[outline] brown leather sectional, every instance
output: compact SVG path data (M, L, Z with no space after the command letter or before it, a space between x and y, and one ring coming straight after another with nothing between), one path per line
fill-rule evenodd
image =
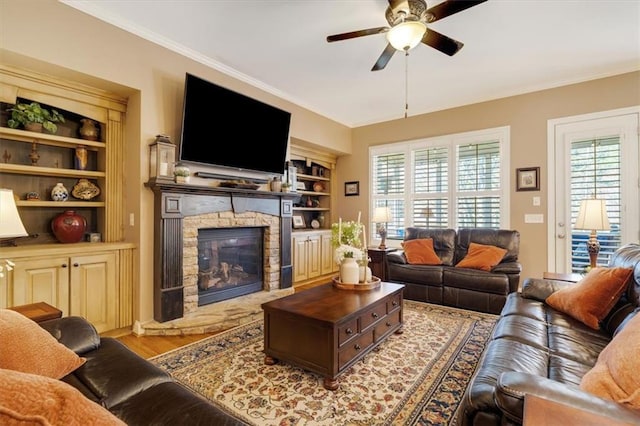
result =
M509 294L518 290L522 266L518 261L520 235L518 231L474 228L461 229L457 232L453 229L430 229L410 227L405 230L405 240L432 237L436 254L442 261L442 265L433 266L408 263L403 250L387 253L387 281L405 284L404 298L413 300L496 314L500 313ZM471 242L479 244L492 245L508 250L502 261L489 272L473 269L454 267L458 262L464 258Z
M478 425L519 425L523 423L524 396L529 394L610 417L632 425L640 425L640 414L612 401L603 399L579 389L580 380L595 364L599 354L611 340L640 309L640 244L628 244L618 249L611 258L608 266L633 268L634 272L626 291L605 319L600 324L600 330L595 330L545 304L544 300L553 292L574 284L570 282L531 278L524 280L522 291L510 294L477 369L464 395L457 417L459 426Z
M87 358L87 362L62 380L77 389L88 398L106 408L129 426L168 425L213 425L230 426L245 425L174 380L170 375L138 355L114 338L101 337L92 325L83 318L71 316L39 323L60 342L81 356Z

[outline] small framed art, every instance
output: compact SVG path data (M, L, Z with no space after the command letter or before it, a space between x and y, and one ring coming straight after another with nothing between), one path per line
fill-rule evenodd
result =
M539 191L540 189L539 175L540 171L540 167L530 167L528 168L520 168L516 169L516 191Z
M355 196L359 195L359 181L352 181L348 182L345 182L345 196Z
M292 217L293 224L293 228L298 229L307 227L306 226L305 220L302 214L294 213Z

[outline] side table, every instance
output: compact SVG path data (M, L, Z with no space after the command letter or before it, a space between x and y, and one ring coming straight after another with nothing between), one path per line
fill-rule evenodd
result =
M39 302L30 304L15 306L6 308L18 312L37 323L52 319L61 318L62 316L62 311L44 302Z
M368 254L371 260L369 264L372 271L372 275L378 277L383 281L387 281L387 254L397 250L396 248L390 248L380 249L376 247L368 247Z

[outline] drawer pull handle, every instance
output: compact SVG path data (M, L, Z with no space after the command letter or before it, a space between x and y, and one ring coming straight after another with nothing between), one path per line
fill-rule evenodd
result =
M392 325L390 321L387 321L386 324L389 328L391 325Z
M62 268L66 268L67 266L66 262L65 264L62 264L61 266Z
M397 306L398 304L398 302L394 300L393 302L392 300L392 306Z
M78 267L80 265L78 263L74 263L73 265L74 267Z
M349 335L353 334L353 330L351 328L347 328L345 331L347 335Z
M378 318L378 314L374 312L372 314L373 319L374 318Z
M357 344L354 346L355 350L360 350L361 348L362 347L358 344Z

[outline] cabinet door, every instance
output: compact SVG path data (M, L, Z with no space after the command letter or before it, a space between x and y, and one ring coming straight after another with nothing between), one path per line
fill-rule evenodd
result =
M331 242L331 233L323 233L321 236L321 274L323 275L333 273L334 269L333 248Z
M313 278L321 275L321 263L320 234L308 234L307 247L308 273L308 278Z
M306 234L301 236L293 236L292 239L293 271L293 281L296 282L308 279L307 252L307 238Z
M116 329L117 295L117 258L115 253L102 253L82 256L75 256L71 258L70 292L71 296L70 303L70 314L84 317L100 332Z
M43 257L15 261L15 265L13 273L13 289L12 306L28 304L38 302L45 302L61 310L64 315L70 315L69 306L69 257Z

